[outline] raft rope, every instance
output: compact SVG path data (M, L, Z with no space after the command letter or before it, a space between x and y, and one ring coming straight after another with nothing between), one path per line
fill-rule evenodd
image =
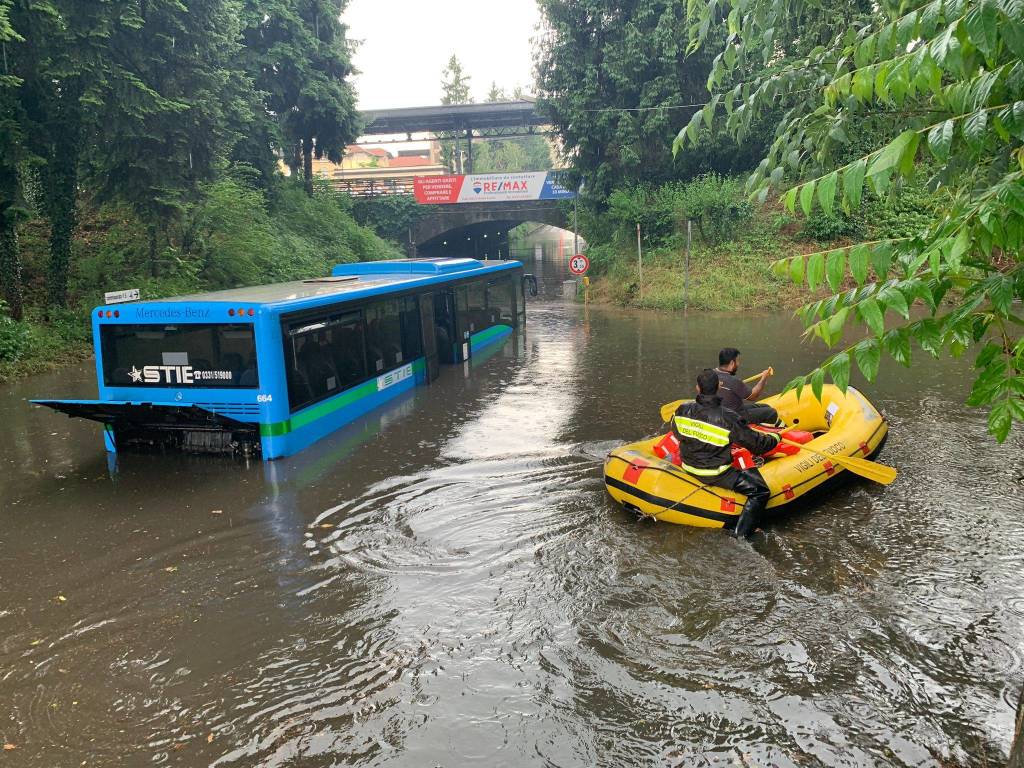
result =
M707 480L699 487L693 489L689 494L668 507L663 507L661 511L653 514L648 515L647 513L641 512L645 516L649 516L657 522L659 521L657 515L659 515L671 511L698 492L705 489L711 484L711 480Z
M642 517L651 517L655 522L659 522L658 515L674 510L679 505L687 500L699 491L707 489L712 483L708 480L692 490L686 496L667 507L663 506L659 512L653 513L648 513L636 508ZM662 468L654 466L648 466L643 469L661 472L676 477L678 476L676 472L671 472ZM627 463L632 467L638 466L619 456L611 457Z

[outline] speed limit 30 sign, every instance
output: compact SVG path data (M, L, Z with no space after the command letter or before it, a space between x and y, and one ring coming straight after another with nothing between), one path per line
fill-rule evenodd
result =
M572 257L569 263L569 270L574 275L583 275L588 271L590 264L589 258L582 254L577 254Z

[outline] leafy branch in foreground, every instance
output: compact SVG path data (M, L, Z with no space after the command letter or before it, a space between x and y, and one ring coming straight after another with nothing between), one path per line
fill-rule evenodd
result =
M729 33L707 79L713 97L676 136L674 151L693 145L700 125L723 121L729 132L742 136L758 118L784 106L786 110L770 150L748 182L750 191L763 201L775 187L788 209L810 215L816 205L829 215L838 204L849 213L860 206L865 186L880 197L927 168L935 218L913 237L864 243L785 259L774 265L777 272L814 289L827 283L834 295L801 308L799 314L810 335L837 346L848 321L864 325L869 336L835 353L816 370L789 383L788 389L809 385L819 397L826 374L844 389L854 363L869 381L876 376L883 353L909 366L912 344L935 356L978 348L975 382L968 403L989 408L989 431L1002 442L1015 421L1024 423L1024 317L1019 304L1024 295L1024 147L1024 0L939 0L870 4L800 0L689 0L691 50L718 39L710 30L724 21ZM857 287L842 291L850 276Z

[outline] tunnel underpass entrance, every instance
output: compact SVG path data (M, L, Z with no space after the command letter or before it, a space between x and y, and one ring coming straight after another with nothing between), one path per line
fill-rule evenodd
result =
M416 247L416 256L421 257L467 257L481 259L510 259L509 232L521 223L517 221L487 221L469 224L449 230L426 241Z
M565 295L567 281L575 279L568 269L569 260L578 251L586 251L586 242L581 238L576 238L571 230L533 221L489 221L458 227L436 236L416 248L417 257L464 257L495 260L512 259L522 262L526 272L537 276L539 294L551 298Z

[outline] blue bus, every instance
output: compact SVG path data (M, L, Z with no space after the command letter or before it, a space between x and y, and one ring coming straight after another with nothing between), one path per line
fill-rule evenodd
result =
M293 282L96 307L92 319L99 397L95 400L33 400L37 404L102 423L105 446L110 453L133 447L175 448L190 452L259 454L265 461L294 454L361 415L417 385L428 383L438 375L439 364L464 362L526 323L522 265L514 261L482 261L466 258L434 258L341 264L329 276Z

